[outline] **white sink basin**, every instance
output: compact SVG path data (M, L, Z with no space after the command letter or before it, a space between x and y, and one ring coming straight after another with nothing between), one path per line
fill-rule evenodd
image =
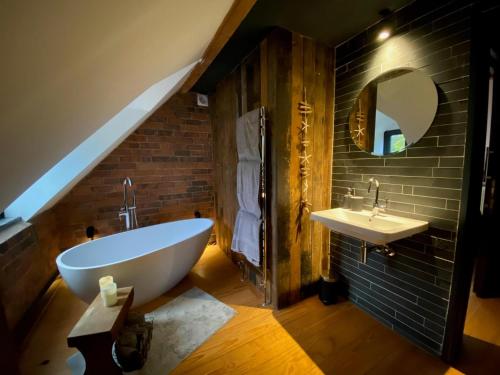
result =
M428 222L380 213L376 216L372 216L372 212L367 210L359 211L353 211L341 208L311 212L311 220L321 222L331 230L369 242L376 245L383 245L427 230L428 226Z

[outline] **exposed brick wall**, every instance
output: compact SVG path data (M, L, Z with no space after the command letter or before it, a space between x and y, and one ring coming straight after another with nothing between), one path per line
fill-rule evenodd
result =
M0 308L2 304L9 329L13 329L56 271L55 259L60 251L87 240L85 233L87 227L93 225L98 231L98 237L122 231L124 224L119 221L118 212L123 202L122 181L127 176L132 179L136 188L139 227L170 221L194 217L194 212L199 211L203 217L214 217L212 135L208 109L196 106L196 94L177 94L161 107L79 183L55 206L32 219L32 225L20 224L26 226L19 233L0 245Z
M426 232L392 244L398 255L389 259L377 253L370 253L367 264L359 263L360 241L337 234L332 234L333 267L348 288L351 300L392 328L430 351L439 354L442 348L448 308L461 194L465 139L468 115L469 59L470 48L471 6L467 1L451 1L438 4L418 0L392 15L396 28L394 37L381 44L376 41L377 27L368 29L336 49L336 68L333 184L332 199L333 206L339 206L348 186L356 188L356 194L365 196L365 208L370 209L374 194L367 194L368 179L374 175L381 183L381 199L389 199L388 211L400 215L429 221L430 229ZM358 149L349 135L348 115L360 90L380 73L400 66L417 68L431 77L436 84L439 95L439 104L437 114L429 130L421 140L396 156L375 157Z
M158 110L64 197L53 209L59 217L62 249L86 240L85 231L87 226L92 225L97 229L100 236L115 233L123 230L124 224L118 219L118 212L123 203L122 181L127 176L131 178L136 189L138 226L146 226L163 222L189 218L194 218L194 211L200 211L203 217L213 217L213 174L212 135L208 109L196 106L196 94L176 94Z
M32 225L20 222L11 226L7 230L17 232L6 241L0 244L0 303L3 307L8 328L12 330L17 324L46 285L55 274L55 266L54 261L59 252L59 237L57 231L57 223L54 213L49 210L36 217Z

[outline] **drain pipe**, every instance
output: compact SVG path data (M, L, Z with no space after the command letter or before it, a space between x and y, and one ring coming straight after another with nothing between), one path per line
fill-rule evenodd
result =
M361 241L360 252L360 262L364 264L366 264L367 260L368 249L367 248L367 242L363 240Z

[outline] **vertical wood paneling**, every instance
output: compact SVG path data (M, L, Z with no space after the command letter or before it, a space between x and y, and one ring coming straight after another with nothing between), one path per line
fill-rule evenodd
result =
M277 308L290 304L291 274L290 264L291 260L291 251L289 201L290 193L289 176L290 148L291 98L289 94L291 89L291 33L278 29L271 33L268 38L268 91L269 113L268 122L271 132L271 158L272 188L273 194L271 204L272 238L272 249L273 303Z
M238 207L236 195L236 170L237 162L235 128L235 122L238 111L238 107L234 74L232 74L229 79L222 80L217 87L217 95L210 98L210 104L212 120L214 139L215 175L215 184L216 230L217 240L220 247L229 255L231 245L232 235Z
M317 120L322 114L323 93L318 92L315 80L316 71L318 67L316 64L316 44L312 39L301 37L301 44L302 52L300 53L302 60L301 94L299 101L303 99L303 92L306 88L306 98L313 108L313 113L308 116L308 121L311 125L307 133L307 139L310 143L307 152L315 157L311 158L310 166L310 175L307 179L308 183L308 192L306 195L307 201L313 205L309 208L313 210L318 207L318 200L321 200L321 195L317 195L322 186L316 182L321 178L321 169L316 168L322 161L317 156L322 147L316 134L320 127ZM318 275L313 279L313 270L318 268L319 264L319 259L313 255L320 242L313 242L312 233L313 224L310 220L310 214L304 211L301 220L301 287L303 295L307 295L308 290L313 283L313 280L317 280ZM298 123L299 129L302 124Z
M264 105L267 110L267 158L268 248L272 299L275 306L279 308L287 306L298 301L304 296L310 294L319 276L324 244L329 239L322 228L315 228L309 220L309 215L300 216L301 182L299 173L300 133L301 116L298 111L298 103L302 100L304 84L309 89L308 100L314 104L314 113L309 120L313 125L309 134L311 145L309 149L313 156L311 168L312 174L309 178L309 200L313 205L312 210L328 209L330 202L330 175L333 121L331 112L333 104L332 94L326 91L332 87L331 51L309 39L282 29L276 29L261 43L258 50L245 59L237 69L219 84L213 98L216 108L213 113L216 156L217 182L217 215L230 215L235 196L225 196L235 191L236 177L233 181L229 176L233 171L219 159L233 160L228 153L237 151L232 146L234 131L235 122L240 113ZM217 218L217 223L224 223L229 230L217 232L219 244L229 252L233 225L229 225L227 218ZM228 100L232 89L237 99L232 102ZM232 184L235 188L227 188L227 184ZM235 115L230 116L231 109Z
M284 124L284 126L289 126L290 138L290 150L288 167L289 199L288 205L290 225L289 223L290 257L290 270L291 278L290 282L289 299L290 303L294 303L300 300L300 287L302 283L302 276L306 274L302 272L301 262L303 255L304 236L307 234L303 231L305 219L301 217L300 203L301 201L301 182L300 171L301 139L300 130L302 117L298 111L299 103L302 99L303 83L303 38L298 34L292 33L291 60L291 98L289 111L291 115L291 124Z

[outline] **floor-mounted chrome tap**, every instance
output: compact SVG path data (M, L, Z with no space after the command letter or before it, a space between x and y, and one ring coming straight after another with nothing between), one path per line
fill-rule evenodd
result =
M136 200L135 189L132 188L133 184L130 177L126 177L123 181L122 186L123 184L123 194L124 200L123 205L120 209L119 214L120 221L123 216L125 219L125 229L128 230L133 229L138 227L138 224L136 212ZM132 194L132 205L129 205L128 200L129 188Z

